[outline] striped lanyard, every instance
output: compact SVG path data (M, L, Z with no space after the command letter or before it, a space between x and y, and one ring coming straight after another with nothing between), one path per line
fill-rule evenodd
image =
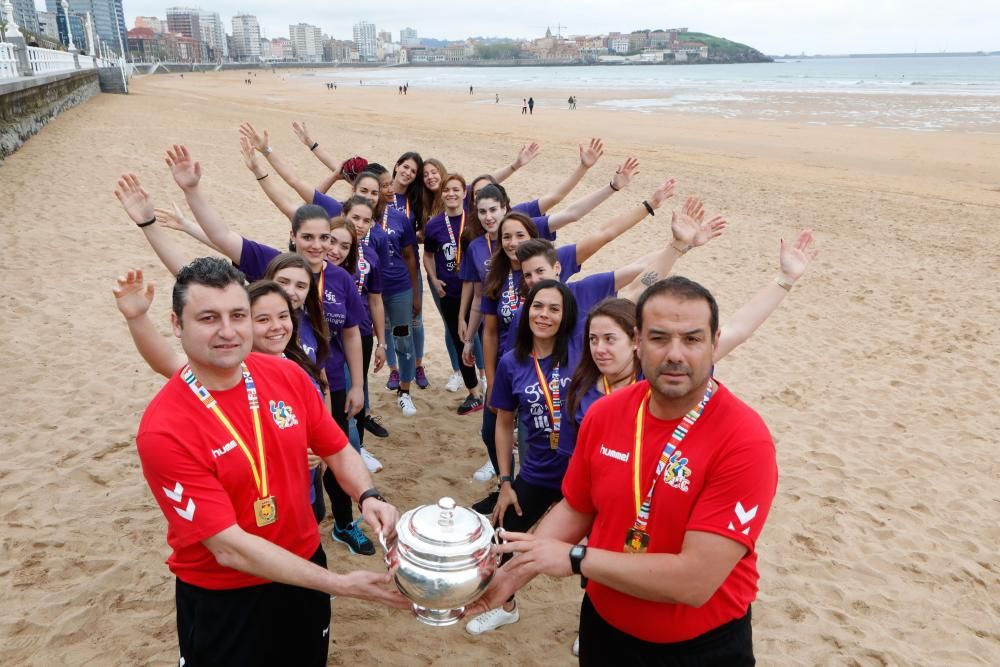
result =
M259 471L257 463L243 438L223 411L209 391L198 381L189 365L185 365L179 376L208 410L212 412L242 451L249 463L260 498L265 499L269 497L264 442L259 412L259 404L255 385L246 363L242 363L241 368L249 406L253 421L258 457L260 462Z
M381 225L383 231L388 232L388 224L389 210L389 206L386 206L383 213Z
M606 375L602 375L602 379L604 392L605 395L612 393L613 389ZM630 381L628 385L634 384L636 381L636 376L634 372L632 373Z
M643 433L644 410L651 397L650 389L640 404L636 418L636 434L633 465L634 471L633 489L637 514L632 530L645 535L649 518L653 496L658 480L662 476L671 456L677 449L704 411L715 390L715 380L710 380L703 397L697 405L683 417L666 443L658 461L654 477L644 500L640 501L641 452Z
M559 365L555 364L552 369L552 381L548 382L534 353L531 354L541 390L544 396L551 419L550 444L551 449L557 449L561 423L561 393Z
M456 260L455 273L458 273L461 262L461 244L456 240L456 236L452 227L449 216L446 213L444 217L445 224L451 244L455 246L456 250L455 256ZM458 236L459 241L464 233L465 217L465 212L463 211L461 215Z

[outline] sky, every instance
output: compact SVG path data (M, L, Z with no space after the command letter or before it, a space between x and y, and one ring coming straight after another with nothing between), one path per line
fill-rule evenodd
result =
M266 37L288 36L288 24L303 22L317 25L333 38L352 39L352 25L363 20L375 23L377 31L389 30L398 41L400 28L414 27L421 37L458 40L472 36L541 37L549 26L555 34L559 24L563 35L600 34L612 31L683 27L745 43L770 55L961 51L1000 51L1000 0L735 0L616 0L504 0L494 5L483 2L404 2L400 1L325 3L307 0L202 0L201 10L218 12L231 33L231 16L239 12L257 15ZM123 0L128 26L132 28L136 15L165 17L165 7L176 5L200 6L167 0Z

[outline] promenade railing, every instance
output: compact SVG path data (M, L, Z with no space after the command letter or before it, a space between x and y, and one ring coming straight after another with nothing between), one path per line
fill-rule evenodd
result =
M73 54L67 52L27 46L27 54L29 63L34 74L43 74L66 71L75 70L76 64ZM92 60L88 67L93 67ZM89 56L78 56L82 59Z
M19 76L17 60L14 50L14 45L6 42L0 42L0 80L15 78Z

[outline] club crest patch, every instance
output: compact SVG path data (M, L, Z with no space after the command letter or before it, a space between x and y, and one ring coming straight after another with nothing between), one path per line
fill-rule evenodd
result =
M669 486L687 493L690 483L691 469L687 467L688 459L682 455L681 450L676 450L671 455L664 471L664 482Z
M293 411L292 406L288 405L283 401L274 402L272 399L269 403L271 415L279 429L286 429L299 423Z

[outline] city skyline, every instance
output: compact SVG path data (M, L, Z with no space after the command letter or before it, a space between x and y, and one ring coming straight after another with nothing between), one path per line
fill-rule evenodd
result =
M904 12L888 0L818 0L809 4L770 0L746 3L735 0L704 0L699 4L657 9L648 3L631 0L611 5L590 0L549 2L542 6L522 0L510 0L501 15L489 7L464 6L459 14L452 6L426 5L418 8L392 0L368 8L330 9L297 0L288 0L277 6L248 7L245 2L219 0L188 4L207 12L218 12L226 25L234 14L257 15L263 37L288 37L288 26L300 23L313 24L335 39L352 40L354 24L364 21L374 24L378 32L389 31L397 38L401 28L415 28L422 37L459 41L474 36L528 39L540 36L548 28L566 35L591 35L611 32L686 26L692 30L724 37L772 54L811 54L999 50L1000 40L993 28L1000 23L1000 7L974 0L954 0L946 6L924 0L911 0ZM169 4L160 0L128 0L124 5L128 26L134 25L135 16L163 16Z

